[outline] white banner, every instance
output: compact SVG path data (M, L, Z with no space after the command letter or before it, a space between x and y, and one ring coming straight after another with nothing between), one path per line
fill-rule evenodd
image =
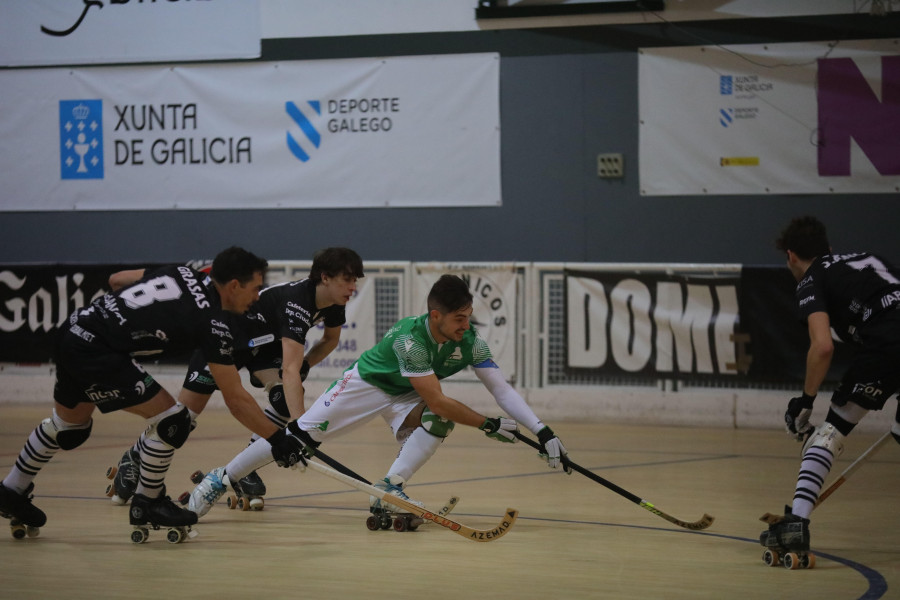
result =
M0 7L0 65L7 66L63 65L255 58L260 56L261 21L258 0L164 0L155 1L133 0L6 0Z
M377 342L375 324L375 278L365 277L357 280L357 291L346 306L346 322L342 329L339 344L323 361L313 367L310 375L317 379L335 380L340 378L343 371L355 362L364 351L372 347ZM323 337L324 326L320 323L307 332L306 352Z
M1 210L97 210L479 206L500 204L499 123L499 58L496 53L200 66L17 70L0 71L0 164L5 175Z
M639 56L640 170L641 194L650 195L853 193L893 193L900 188L900 61L895 40L870 40L839 43L768 44L764 46L694 47L642 49Z
M517 337L516 333L517 313L517 277L514 265L480 266L469 268L465 266L427 263L416 265L413 279L412 302L416 315L427 313L427 296L432 286L439 277L446 273L456 275L466 281L473 296L473 312L471 323L490 347L494 360L498 364L507 380L514 380L516 375ZM454 380L465 380L478 381L472 370L466 370L454 376Z

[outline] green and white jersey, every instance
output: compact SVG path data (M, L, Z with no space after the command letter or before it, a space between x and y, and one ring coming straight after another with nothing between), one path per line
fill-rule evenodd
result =
M466 331L461 342L448 341L438 345L430 331L427 313L418 317L405 318L396 323L375 346L363 352L357 363L358 371L363 380L393 396L406 393L414 389L408 377L425 376L433 373L440 379L448 377L469 366L493 366L490 348L473 327Z

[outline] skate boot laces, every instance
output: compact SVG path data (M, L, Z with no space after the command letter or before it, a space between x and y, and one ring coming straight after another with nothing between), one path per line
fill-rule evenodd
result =
M191 493L188 504L188 510L194 512L199 516L204 516L227 490L227 477L224 473L224 467L220 467L209 471L200 483L199 483Z

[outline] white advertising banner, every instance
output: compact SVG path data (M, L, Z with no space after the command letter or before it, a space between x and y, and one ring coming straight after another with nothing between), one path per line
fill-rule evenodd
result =
M713 46L642 49L639 56L640 186L643 195L862 193L895 193L900 187L900 59L895 40L869 40L834 43L775 44L719 47Z
M260 54L261 22L258 0L22 0L18 1L6 0L0 7L0 66L25 66L128 63L188 60L238 59L258 58Z
M339 379L344 370L353 364L363 352L376 344L375 303L375 283L373 278L365 277L357 280L357 291L345 307L346 322L342 329L339 345L322 361L313 367L311 378L333 380ZM308 331L306 348L307 352L323 337L324 327L321 323Z
M517 337L516 333L517 313L517 273L514 265L478 266L469 268L464 265L449 265L437 263L422 263L415 266L412 286L414 314L419 315L427 313L427 296L433 284L444 274L456 275L466 281L473 296L473 312L471 323L487 343L496 362L508 381L515 379L516 371ZM465 380L478 381L472 370L466 370L454 376L454 380Z
M5 187L0 210L109 210L454 206L500 205L499 55L479 54L185 66L110 67L0 71L0 155Z

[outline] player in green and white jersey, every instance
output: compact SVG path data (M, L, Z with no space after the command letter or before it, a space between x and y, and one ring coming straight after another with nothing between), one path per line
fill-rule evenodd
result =
M428 314L400 320L374 347L364 352L358 361L330 386L302 416L289 424L286 431L307 446L309 455L327 437L353 430L379 415L389 424L402 448L386 477L375 485L406 499L403 486L430 458L457 423L479 428L489 437L504 442L515 442L518 423L535 433L542 444L544 457L551 468L559 468L567 450L554 432L540 420L505 378L492 358L489 347L470 325L473 298L465 281L454 275L443 275L433 286L428 297ZM514 418L499 417L489 418L443 393L440 380L456 373L470 365L504 412ZM229 479L234 481L272 461L272 454L264 438L252 444L224 467ZM205 514L217 498L212 498L201 514ZM375 500L373 511L381 508Z

